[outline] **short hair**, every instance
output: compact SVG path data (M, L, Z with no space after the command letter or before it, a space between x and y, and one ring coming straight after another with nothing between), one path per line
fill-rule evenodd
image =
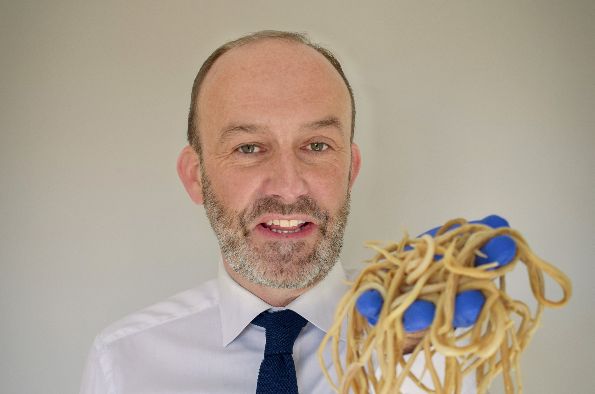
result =
M286 40L302 44L314 49L325 57L337 71L343 80L349 92L351 104L351 133L350 140L353 141L355 126L355 102L353 92L350 84L344 72L340 63L331 51L321 46L310 41L307 35L303 33L269 30L264 30L246 35L232 41L227 42L215 50L205 61L202 65L195 78L192 89L190 106L188 118L188 125L187 136L188 142L197 152L201 157L201 150L198 126L199 119L198 108L198 98L201 87L209 71L217 60L231 49L255 42L268 39L277 39Z

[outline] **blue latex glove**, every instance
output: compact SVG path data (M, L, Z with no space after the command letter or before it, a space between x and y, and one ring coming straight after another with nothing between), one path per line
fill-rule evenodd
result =
M504 227L509 227L509 224L507 220L497 215L490 215L482 219L468 222L474 224L482 224L490 227L494 229ZM437 231L443 226L438 226L427 231L417 236L420 237L427 234L435 238ZM459 224L455 224L446 230L448 231L453 230L461 226Z
M480 314L482 308L485 303L485 297L480 290L469 290L458 293L455 298L455 307L453 321L453 326L456 328L464 328L472 326L477 320Z
M478 224L483 224L488 226L494 229L505 227L510 227L508 221L500 216L494 214L486 217L480 220L472 221L469 223Z
M364 316L371 325L375 325L377 323L379 315L383 305L383 299L381 294L376 290L372 289L364 292L359 296L356 302L356 307L360 314Z
M431 325L435 315L436 308L434 303L425 300L417 299L406 309L403 315L403 323L405 331L411 333L426 329Z
M470 221L469 223L476 224L482 224L490 227L494 229L504 227L509 227L509 224L507 220L497 215L493 214L479 220ZM442 226L438 226L420 234L418 238L426 234L435 237L438 231ZM447 232L455 229L461 226L458 224L454 224L446 230ZM434 256L436 261L440 260L443 256L438 254ZM407 244L403 250L410 250L413 248ZM500 265L506 265L508 262Z
M512 238L506 235L500 235L489 240L480 250L486 257L476 256L474 265L478 266L494 262L498 263L497 267L490 268L490 270L506 265L513 261L517 251L516 243Z
M413 332L425 329L431 325L435 314L435 305L429 301L421 300L415 300L407 309L403 316L403 321L404 327L407 332ZM361 294L356 303L356 307L359 313L363 315L372 326L377 323L379 315L383 305L383 299L381 295L377 290L371 289Z
M455 298L455 307L453 321L454 328L464 328L472 326L477 320L485 303L485 297L481 291L477 290L468 290L457 294ZM406 310L403 315L403 322L405 331L411 333L426 329L432 324L435 314L435 305L429 301L418 299L413 302ZM376 324L383 305L383 298L377 290L372 289L365 292L360 296L356 302L356 308L367 320L372 325Z
M485 301L485 296L478 290L470 290L457 294L455 301L455 309L453 323L454 327L464 328L473 325L477 320ZM492 238L479 250L488 257L477 257L474 265L481 265L497 261L501 267L511 262L516 254L516 245L513 239L505 235ZM435 313L435 305L429 301L421 300L415 300L403 314L403 322L406 332L414 332L428 328L432 323ZM377 290L372 289L363 293L356 302L356 307L360 314L366 317L367 321L372 325L376 324L383 305L383 298ZM483 224L493 228L509 227L509 223L503 218L497 215L490 215L482 219L468 222L475 224ZM419 235L421 236L427 234L433 237L442 226L438 226ZM456 224L447 229L449 231L461 226ZM436 260L441 259L442 255L436 255ZM410 251L411 247L407 245L405 249Z
M501 235L495 237L486 243L486 244L479 250L488 257L476 257L474 264L477 266L494 262L498 263L497 267L489 268L492 270L510 263L516 255L516 245L513 239L506 235ZM504 227L510 227L507 220L497 215L490 215L480 220L471 221L468 223L477 224L482 224L490 227L494 229ZM441 227L439 226L422 233L419 237L426 234L435 237L437 232ZM446 231L451 231L461 226L456 223ZM438 261L444 256L437 254L434 259ZM412 249L409 246L407 250Z

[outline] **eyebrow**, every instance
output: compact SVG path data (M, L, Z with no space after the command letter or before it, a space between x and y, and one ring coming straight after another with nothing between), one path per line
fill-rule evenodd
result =
M342 124L338 118L334 116L330 116L323 119L316 121L304 124L301 128L306 129L315 130L323 128L335 128L342 131Z
M224 127L221 134L219 140L223 141L232 137L236 134L243 133L250 133L252 134L267 129L267 127L265 126L254 124L231 124Z
M266 126L257 124L232 123L224 127L220 136L220 140L223 141L232 137L237 134L244 133L252 134L270 129ZM300 129L311 130L316 130L324 128L334 128L340 131L343 130L341 121L336 116L328 116L328 117L315 121L306 123L299 127Z

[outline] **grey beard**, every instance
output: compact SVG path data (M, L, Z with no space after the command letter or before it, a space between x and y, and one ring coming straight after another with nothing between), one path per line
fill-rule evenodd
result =
M297 289L306 288L323 279L337 262L343 243L343 238L350 206L350 195L347 190L344 203L332 219L327 211L322 211L310 197L300 197L294 204L284 204L277 199L270 197L257 200L250 209L238 213L227 211L215 195L210 182L201 167L202 189L206 214L217 237L223 257L232 270L251 282L263 286L284 289ZM307 243L303 241L292 242L270 241L259 247L250 244L249 233L246 223L266 212L286 215L294 213L308 214L320 220L319 230L321 238L305 256Z

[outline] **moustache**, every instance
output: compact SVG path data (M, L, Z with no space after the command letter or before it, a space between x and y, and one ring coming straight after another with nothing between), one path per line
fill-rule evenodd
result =
M275 213L283 215L298 214L302 214L312 216L324 225L328 221L329 215L328 211L321 209L314 199L308 196L299 196L295 203L287 204L283 203L279 197L264 197L256 200L250 209L243 215L241 215L245 223L252 221L264 214L269 213Z

